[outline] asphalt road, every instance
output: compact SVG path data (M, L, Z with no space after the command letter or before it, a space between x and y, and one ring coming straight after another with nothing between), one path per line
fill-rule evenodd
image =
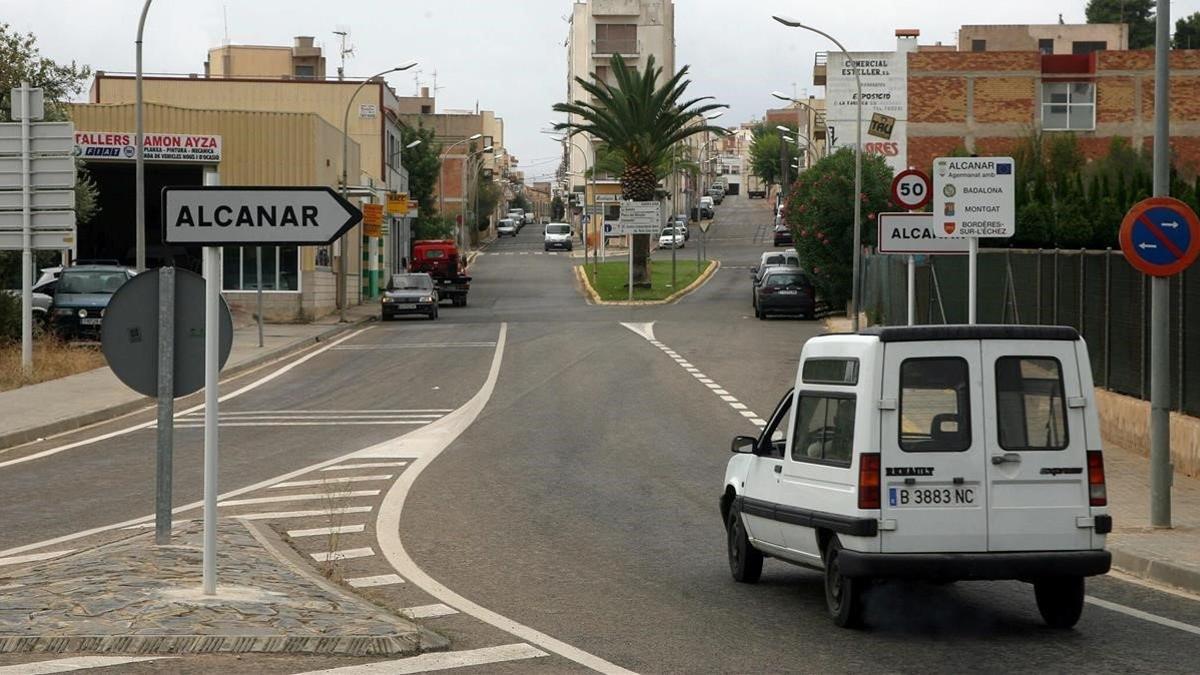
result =
M871 596L865 631L838 630L826 617L819 574L769 560L758 586L735 584L729 576L717 503L731 436L754 433L791 384L803 342L822 330L817 321L755 319L750 307L749 268L771 244L767 202L727 199L707 237L709 254L723 264L708 284L675 304L646 307L588 306L575 284L571 256L544 254L538 225L490 245L475 262L469 306L444 309L438 322L404 321L375 326L224 405L222 490L244 487L399 436L417 425L383 425L419 411L456 409L484 384L502 322L507 326L506 348L494 391L479 417L417 479L401 512L400 539L416 564L442 585L493 612L620 666L639 672L988 671L1037 670L1107 672L1192 670L1183 655L1200 647L1200 635L1090 604L1075 631L1057 632L1043 627L1029 586L1017 583L961 583L950 586L887 584ZM0 469L0 550L148 514L152 505L153 431L141 430ZM1091 580L1088 593L1098 599L1200 627L1200 602L1111 577ZM124 667L129 672L222 670L289 673L344 664L339 659L207 657ZM462 650L520 641L512 635L464 614L428 620ZM180 431L176 503L199 499L200 430ZM563 672L583 669L560 655L481 667L480 672ZM392 608L434 602L410 583L403 589L368 590L367 596ZM21 450L26 455L128 427L140 417ZM360 571L384 574L387 565L376 555ZM269 368L229 385L230 391L271 373ZM679 256L694 257L698 231ZM359 545L372 545L369 527Z

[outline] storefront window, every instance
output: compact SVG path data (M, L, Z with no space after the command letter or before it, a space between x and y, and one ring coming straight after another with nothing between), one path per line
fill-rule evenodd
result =
M262 250L262 290L267 291L299 291L299 249L295 246L284 246L280 247L264 246ZM257 270L256 247L224 247L223 252L223 291L251 291L257 289Z

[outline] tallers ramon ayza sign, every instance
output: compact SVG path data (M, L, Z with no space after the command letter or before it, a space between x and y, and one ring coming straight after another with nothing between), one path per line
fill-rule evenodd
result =
M221 136L200 134L144 133L143 156L146 161L160 162L220 163L222 149ZM100 131L76 131L74 155L85 160L101 160L132 161L136 160L135 135L131 133Z

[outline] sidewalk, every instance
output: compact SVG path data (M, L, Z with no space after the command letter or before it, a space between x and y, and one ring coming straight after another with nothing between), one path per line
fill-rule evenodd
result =
M114 418L153 404L153 399L143 397L120 382L108 367L102 367L91 371L0 393L0 450ZM337 312L310 324L268 324L264 326L264 347L257 347L257 325L252 324L235 328L233 348L222 374L224 379L337 334L375 317L378 310L374 303L348 308L347 313L348 323L340 324Z

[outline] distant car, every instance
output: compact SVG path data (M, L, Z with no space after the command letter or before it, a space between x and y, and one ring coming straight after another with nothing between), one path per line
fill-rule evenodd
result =
M81 265L64 268L58 279L51 307L50 322L51 328L61 336L99 339L104 312L113 294L127 281L135 275L135 271L126 267L113 265Z
M766 269L777 266L782 266L800 268L800 260L797 252L793 249L788 249L782 252L772 251L763 252L760 258L759 263L751 268L753 281L756 286L759 283Z
M774 226L773 241L774 246L789 246L794 244L794 237L790 228L781 223Z
M685 238L681 229L677 227L664 227L660 235L658 243L659 248L683 248L685 244Z
M45 323L48 318L53 299L50 295L34 291L32 295L32 315L35 323ZM14 298L17 303L21 303L22 289L4 289L2 292Z
M690 231L687 224L688 220L687 215L679 214L671 217L671 224L683 231L685 241L690 241Z
M498 220L497 229L497 236L517 236L520 227L514 219L508 217Z
M526 212L523 216L522 225L530 224L534 224L535 220L534 214L530 212Z
M703 218L710 219L714 217L715 211L715 203L712 197L708 196L700 197L699 204L700 217Z
M720 205L725 197L725 193L724 188L718 185L714 185L708 189L708 195L716 205Z
M525 223L524 214L525 216L524 209L510 209L506 215L506 217L511 219L516 223L518 232L522 229Z
M393 274L381 299L381 319L387 321L404 314L425 314L431 321L438 318L439 299L438 292L430 275L426 273Z
M567 251L572 251L573 247L573 242L571 236L571 225L566 223L551 223L544 226L544 250L559 249Z
M754 305L756 318L764 319L770 314L789 314L811 319L815 317L816 303L815 289L803 271L797 268L781 267L772 267L767 269L761 281L754 289Z

